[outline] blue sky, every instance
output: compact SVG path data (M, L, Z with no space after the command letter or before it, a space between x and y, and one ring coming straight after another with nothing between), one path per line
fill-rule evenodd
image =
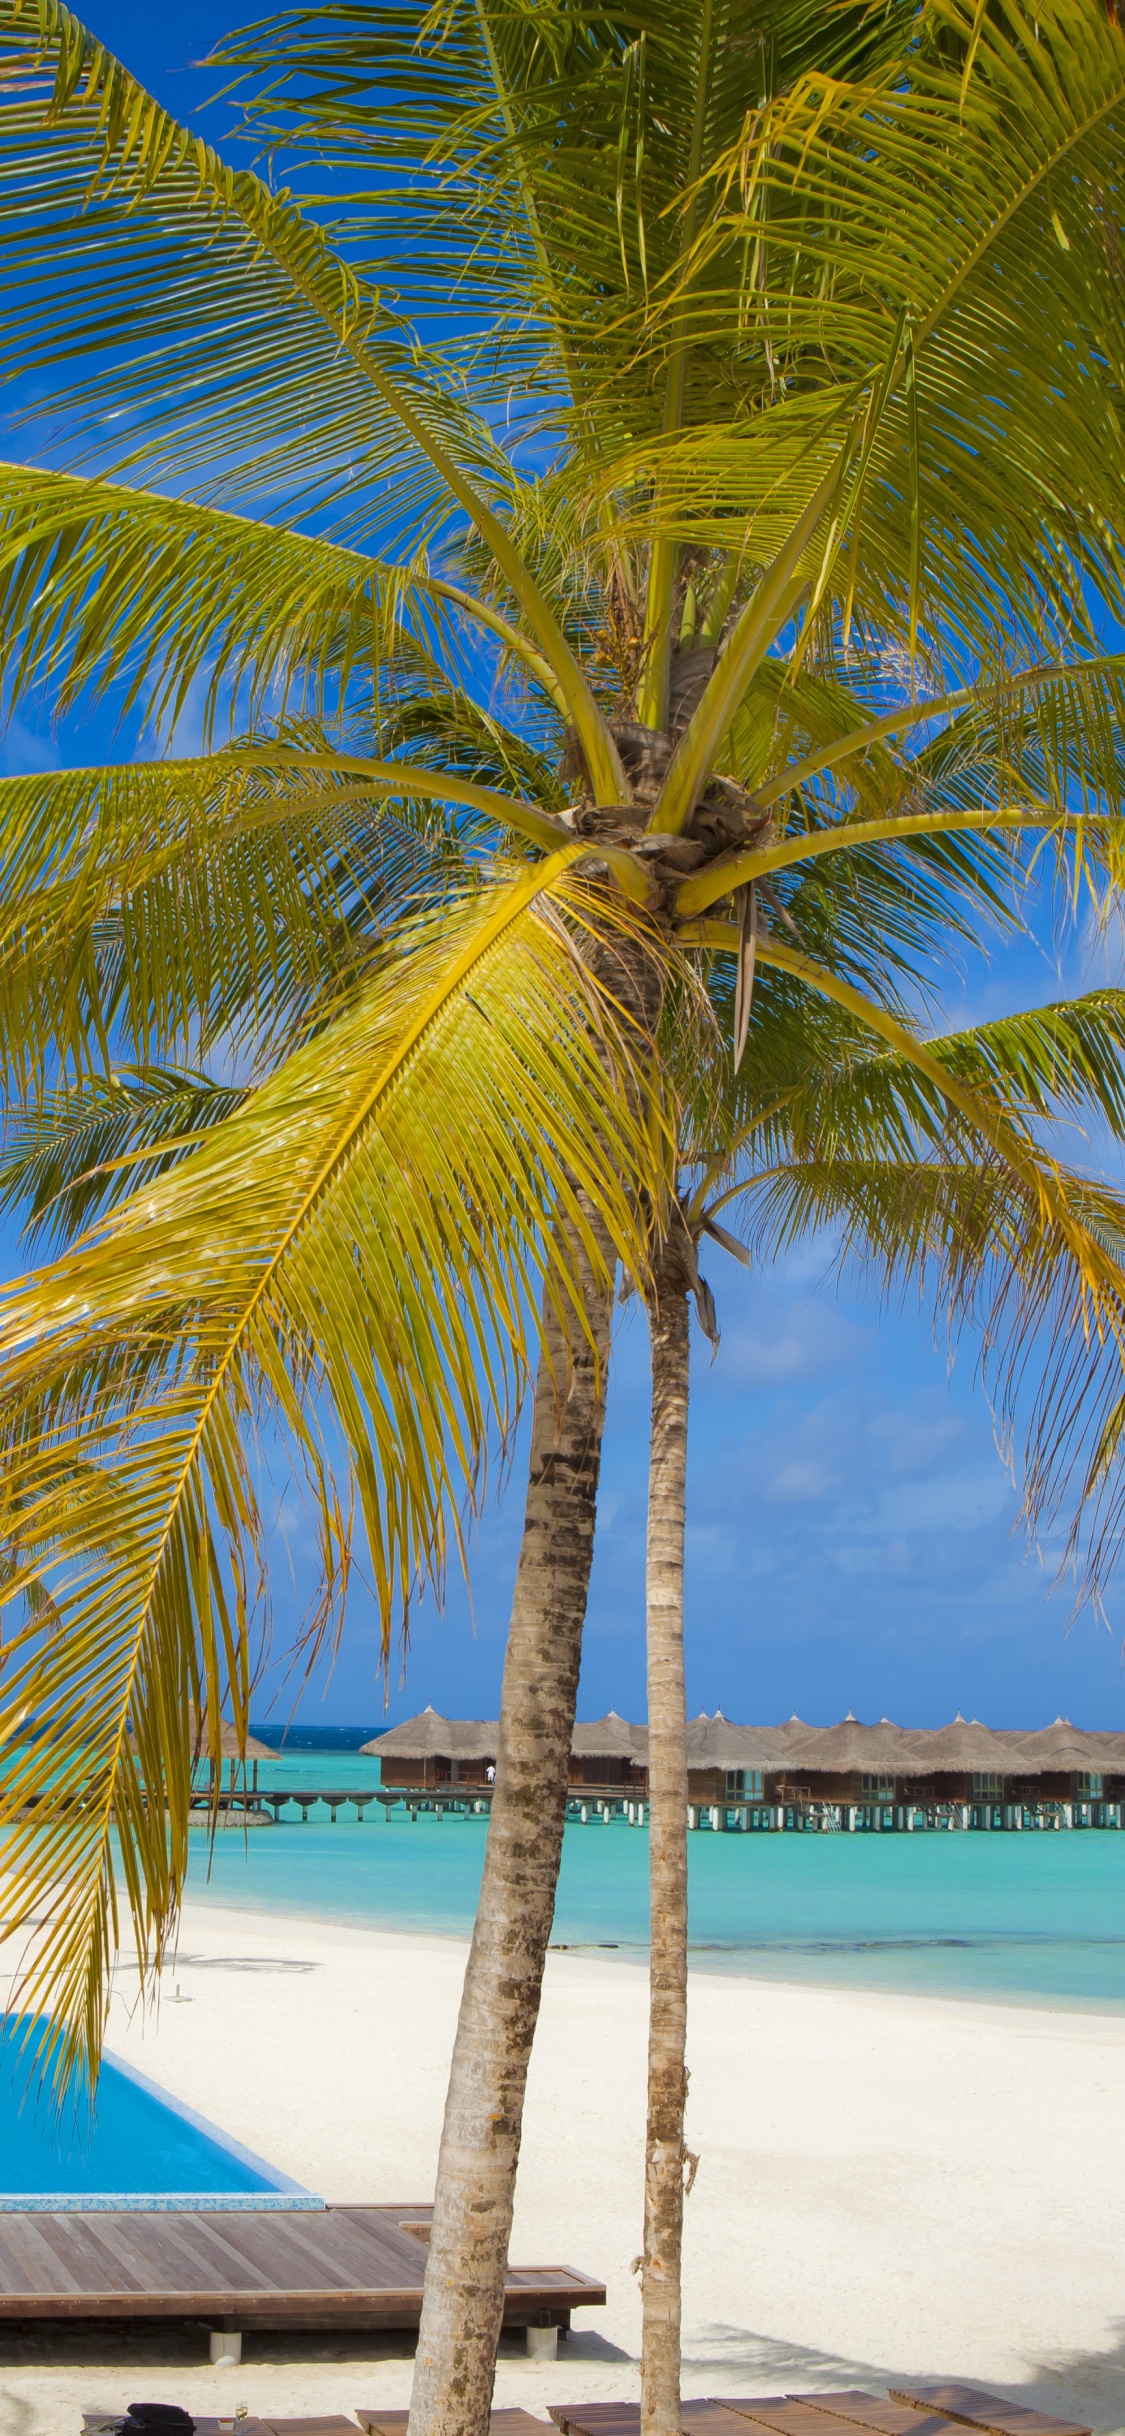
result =
M882 1310L873 1298L826 1283L827 1247L810 1246L767 1276L748 1276L718 1250L705 1262L718 1298L724 1340L716 1362L698 1339L692 1421L688 1587L689 1704L763 1722L797 1711L814 1722L887 1713L902 1724L943 1722L958 1709L1002 1724L1041 1724L1061 1712L1092 1725L1125 1723L1121 1645L1125 1584L1110 1597L1108 1627L1083 1616L1071 1626L1067 1590L1050 1595L1058 1549L1030 1550L1018 1524L1018 1498L999 1457L969 1342L950 1375L945 1345L921 1313ZM643 1581L647 1378L643 1327L635 1311L624 1315L616 1348L580 1711L644 1714ZM392 1664L391 1718L431 1702L450 1713L495 1714L520 1520L522 1456L518 1449L509 1489L484 1515L473 1555L473 1613L459 1583L452 1586L443 1617L425 1609L416 1619L404 1675ZM241 15L220 0L176 0L166 8L100 0L87 22L179 116L194 116L214 80L191 66ZM1119 978L1101 947L1054 954L1027 944L967 970L947 1008L951 1023L1047 999L1082 979ZM310 1723L377 1719L381 1709L374 1630L359 1599L332 1679L306 1692L299 1712ZM34 768L54 758L55 747L17 724L7 735L5 768ZM66 732L58 748L67 762L102 753L105 739ZM279 1624L286 1618L288 1591L278 1580Z

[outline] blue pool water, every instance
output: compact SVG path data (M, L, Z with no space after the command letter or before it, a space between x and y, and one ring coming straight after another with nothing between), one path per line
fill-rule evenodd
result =
M94 2109L85 2090L73 2092L58 2111L28 2073L26 2056L19 2053L23 2024L0 2020L0 2151L4 2188L0 2195L0 2210L161 2210L203 2203L209 2210L319 2208L323 2203L163 2094L128 2067L107 2057L101 2069Z
M1125 1831L1046 1834L953 1834L862 1836L693 1834L689 1839L692 1949L695 1967L782 1979L1024 2003L1125 2010ZM463 1935L471 1928L485 1839L485 1820L422 1815L416 1821L372 1807L362 1825L343 1810L333 1827L324 1810L251 1832L223 1831L208 1864L206 1835L195 1835L189 1894L198 1900L418 1931ZM560 1944L644 1958L647 1940L647 1834L618 1823L568 1826L553 1938ZM373 1787L379 1779L376 1762L344 1755L306 1754L260 1768L260 1784Z

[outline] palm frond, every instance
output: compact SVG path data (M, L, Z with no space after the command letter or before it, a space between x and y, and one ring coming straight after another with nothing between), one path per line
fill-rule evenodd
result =
M9 1127L0 1166L0 1209L23 1215L25 1234L62 1249L102 1211L144 1188L193 1146L197 1135L222 1122L240 1107L247 1093L242 1086L219 1081L202 1071L156 1068L118 1069L71 1089L46 1093L39 1107L20 1110Z
M473 842L471 834L455 838L444 805L457 800L483 814L492 840L507 826L557 850L568 832L531 802L501 794L447 770L344 753L309 731L184 759L48 773L0 781L0 859L5 904L0 924L0 1048L6 1068L24 1088L40 1066L161 1062L235 1036L239 1043L312 1018L331 994L345 992L368 967L385 930L401 913L463 885ZM643 894L643 877L629 866L623 877L635 896Z
M255 1475L254 1442L285 1440L310 1479L321 1528L322 1599L339 1611L351 1563L348 1517L354 1501L385 1643L420 1581L441 1579L451 1512L478 1494L490 1428L510 1426L526 1365L530 1298L545 1275L553 1294L581 1310L581 1264L604 1273L606 1241L634 1264L644 1258L634 1212L651 1163L641 1093L624 1087L636 1048L581 951L591 920L604 937L605 915L563 871L581 852L573 845L554 865L475 897L407 939L350 1009L142 1194L107 1212L93 1237L8 1291L2 1317L5 1538L21 1552L8 1598L33 1578L49 1585L64 1628L46 1640L33 1619L6 1643L0 1737L9 1917L18 1928L47 1900L51 1925L36 1939L19 2001L56 2023L55 2071L98 2053L114 1934L113 1828L141 1955L160 1967L186 1865L191 1706L217 1720L222 1688L245 1719L249 1643L267 1528Z
M1125 1128L1125 993L1104 990L947 1036L920 1040L882 1006L770 941L758 947L764 965L823 1001L819 1015L797 999L755 1010L765 1056L748 1060L719 1100L696 1093L694 1216L737 1200L753 1213L751 1232L758 1256L774 1256L814 1228L837 1229L840 1257L866 1266L901 1291L913 1288L956 1329L972 1325L1010 1444L1021 1417L1026 1431L1023 1495L1031 1525L1052 1524L1069 1505L1068 1557L1079 1565L1082 1595L1097 1600L1114 1557L1125 1494L1125 1199L1109 1185L1077 1173L1051 1146L1049 1128L1093 1114L1119 1140Z
M7 238L15 263L0 311L0 364L22 373L82 356L81 406L87 425L100 404L128 413L135 441L122 466L173 464L178 482L206 468L227 499L269 489L293 511L356 498L346 524L352 536L413 534L414 545L467 519L487 546L566 702L602 800L618 800L623 780L611 737L554 613L510 540L503 512L509 469L485 422L420 356L416 343L328 243L319 225L249 172L232 172L213 150L179 126L57 0L41 0L33 26L18 0L2 0L0 70L11 98L0 117L0 244Z
M363 696L392 690L398 651L425 644L451 675L468 663L486 635L555 698L555 678L530 641L488 601L418 566L393 565L335 542L187 500L108 481L0 464L0 596L3 612L3 675L18 693L45 686L61 709L114 692L123 716L139 701L151 722L173 727L195 689L205 680L204 720L246 694L251 720L267 705L274 720L291 708L320 713L355 683Z

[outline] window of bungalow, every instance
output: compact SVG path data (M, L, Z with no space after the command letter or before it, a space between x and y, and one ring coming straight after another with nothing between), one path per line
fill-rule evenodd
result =
M973 1797L985 1798L999 1798L1003 1791L1003 1779L1001 1774L992 1772L973 1772Z
M729 1795L746 1794L754 1798L760 1798L763 1786L762 1770L726 1770L726 1790Z
M887 1774L865 1774L862 1779L862 1792L876 1799L890 1799L894 1792L894 1776Z
M1103 1791L1103 1777L1102 1773L1079 1772L1076 1777L1076 1787L1078 1795L1090 1798L1101 1798Z

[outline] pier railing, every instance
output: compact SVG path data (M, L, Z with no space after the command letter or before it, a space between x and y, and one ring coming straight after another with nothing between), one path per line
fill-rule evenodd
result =
M788 1789L783 1798L688 1803L688 1830L729 1833L808 1833L1053 1832L1083 1830L1121 1830L1125 1825L1125 1801L1090 1800L886 1801L829 1801L800 1789ZM399 1809L414 1821L420 1816L486 1817L491 1806L492 1787L404 1788L246 1788L234 1786L213 1796L204 1788L192 1799L192 1812L202 1824L215 1808L226 1823L298 1823L325 1807L334 1825L340 1813L355 1808L361 1823L372 1809L388 1818ZM631 1790L576 1788L569 1792L566 1811L568 1823L647 1827L649 1806L646 1798Z

